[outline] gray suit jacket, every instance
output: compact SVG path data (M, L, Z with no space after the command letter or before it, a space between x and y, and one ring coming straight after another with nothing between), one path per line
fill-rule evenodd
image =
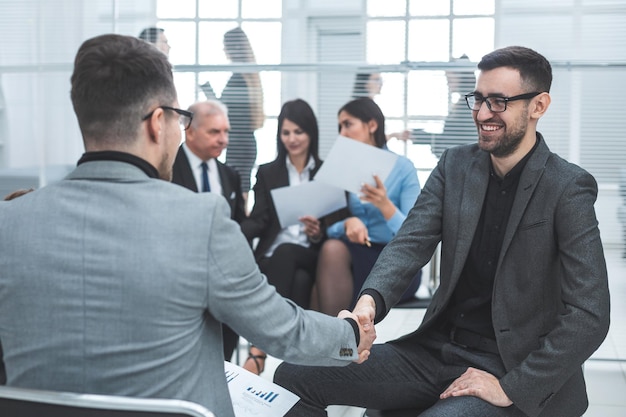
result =
M492 300L492 318L499 350L507 370L500 383L514 404L529 416L581 416L588 404L581 365L602 343L609 328L609 299L607 271L594 208L598 186L591 174L550 152L543 139L538 133L541 141L522 172L497 267ZM428 262L438 243L442 242L440 285L429 306L421 326L407 338L418 336L433 325L445 309L458 282L476 230L487 188L489 172L489 155L474 144L453 148L445 152L427 182L396 238L385 248L363 288L373 288L383 296L387 311L400 297L416 271Z
M151 179L135 165L113 161L84 162L65 179L12 201L0 202L0 336L9 385L14 386L105 394L183 399L202 404L221 417L233 417L224 371L220 321L270 354L301 364L344 365L357 358L354 332L349 322L302 309L278 295L258 270L248 243L233 220L224 197L210 193L197 193L162 180Z

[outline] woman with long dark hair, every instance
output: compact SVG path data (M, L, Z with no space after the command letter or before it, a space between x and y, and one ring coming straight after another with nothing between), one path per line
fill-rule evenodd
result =
M311 216L303 216L301 223L282 228L271 195L271 189L298 185L312 180L322 162L318 156L319 142L319 131L316 117L312 109L306 101L298 99L284 103L278 118L277 143L277 156L275 160L259 167L254 188L255 203L250 215L241 225L244 235L251 241L255 238L259 239L254 252L259 268L266 276L270 284L274 285L280 294L291 299L303 308L308 308L316 268L319 244L324 236L322 224L318 219ZM265 355L258 347L252 346L248 358L243 367L257 374L262 373L264 366Z

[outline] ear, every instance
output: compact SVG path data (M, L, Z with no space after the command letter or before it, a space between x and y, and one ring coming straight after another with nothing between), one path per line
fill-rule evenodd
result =
M146 120L148 134L150 141L157 143L161 140L164 130L165 114L163 109L157 108L153 113L150 118Z
M366 124L368 125L369 133L373 134L378 128L378 124L376 120L372 119Z
M530 116L531 118L538 119L542 117L546 112L550 105L551 101L551 97L548 92L543 92L534 99L531 109Z

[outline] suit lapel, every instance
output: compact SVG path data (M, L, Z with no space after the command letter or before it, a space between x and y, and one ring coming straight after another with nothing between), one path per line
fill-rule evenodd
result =
M173 182L181 185L195 192L198 192L197 184L195 179L188 159L182 145L179 148L174 165L173 174Z
M222 189L222 194L230 203L231 197L232 192L233 194L234 189L229 177L224 171L224 167L221 162L216 160L216 164L219 178Z
M454 257L463 261L455 262L455 268L452 272L453 281L459 278L466 261L480 217L489 181L490 164L489 159L489 154L480 150L473 160L466 174L463 186L463 195L460 204L460 212L457 229L458 231L456 248Z
M546 163L550 155L549 149L540 136L540 142L537 148L529 159L521 174L515 198L503 239L502 248L500 255L500 263L506 252L521 221L523 215L538 184L540 179L544 172Z

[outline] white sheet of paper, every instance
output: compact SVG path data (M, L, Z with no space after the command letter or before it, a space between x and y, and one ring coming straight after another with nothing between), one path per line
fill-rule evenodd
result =
M396 163L398 155L394 153L347 138L340 135L333 145L315 177L316 181L327 183L359 195L363 182L376 186L373 176L374 173L384 182Z
M235 417L280 417L285 415L289 409L293 407L299 399L299 397L287 390L234 364L224 361L225 374L234 411Z
M346 200L344 190L322 182L314 181L310 181L295 186L291 186L272 189L271 193L280 223L283 228L299 223L298 219L304 215L309 215L319 218L334 211L342 208L346 206Z

